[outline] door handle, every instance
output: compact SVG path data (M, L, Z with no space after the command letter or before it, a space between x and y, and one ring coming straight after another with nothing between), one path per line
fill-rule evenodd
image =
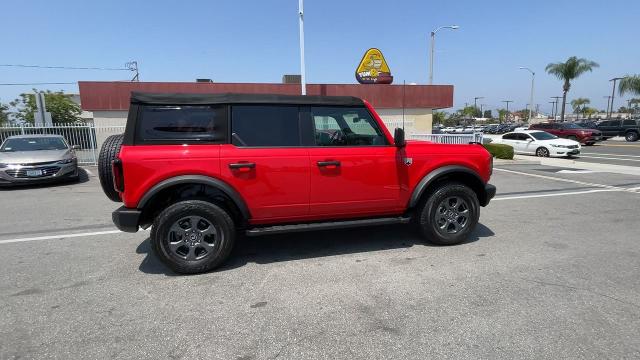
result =
M336 166L336 167L341 165L340 161L318 161L317 164L320 167Z
M230 169L242 169L244 168L251 169L255 168L255 163L245 162L241 163L231 163L228 165Z

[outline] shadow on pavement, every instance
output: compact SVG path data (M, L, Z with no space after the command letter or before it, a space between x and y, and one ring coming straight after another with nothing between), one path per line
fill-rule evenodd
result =
M220 272L241 267L249 263L264 264L279 262L367 252L411 247L415 245L434 247L438 246L425 241L408 226L398 225L380 227L295 233L254 237L247 237L241 236L237 238L235 248L226 264L214 271ZM143 272L150 274L164 274L168 276L177 276L153 254L149 237L137 246L136 253L147 255L138 268ZM467 241L459 246L477 241L481 238L494 236L494 232L480 222Z
M6 186L0 186L0 191L13 191L28 190L44 188L50 188L62 186L67 186L72 184L81 183L85 183L90 180L89 175L85 169L78 167L78 179L70 179L68 178L56 180L48 180L39 182L20 184L14 184Z

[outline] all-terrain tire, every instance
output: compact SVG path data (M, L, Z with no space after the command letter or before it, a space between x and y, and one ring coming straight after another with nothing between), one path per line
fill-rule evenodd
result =
M116 202L120 202L121 200L118 193L114 188L113 183L112 161L116 159L120 151L124 135L120 134L118 135L111 135L105 140L100 151L98 161L98 172L101 186L104 192L109 199Z
M196 200L185 200L173 204L162 211L154 220L150 236L152 247L156 255L161 261L175 272L183 274L195 274L210 271L221 265L229 257L235 242L236 232L233 220L227 212L215 204L206 201ZM211 225L215 234L208 239L202 238L191 238L193 243L189 244L189 236L195 228L200 234L204 232ZM186 226L182 226L182 220L191 218L202 219L199 223L207 226L201 229L198 225L191 222ZM189 255L192 250L195 257L189 260ZM180 236L179 231L186 231L185 236ZM192 230L189 234L188 228Z
M637 132L633 131L630 131L625 134L625 140L628 142L633 142L638 141L639 137L639 135Z
M419 232L426 240L439 245L453 245L458 244L467 240L470 234L475 228L479 219L480 205L476 194L471 188L461 183L452 182L439 185L422 204L417 213L418 217L417 223ZM455 232L448 231L455 228L453 221L457 222L460 229ZM460 221L465 210L467 210L464 222ZM446 222L446 217L453 219L452 223ZM449 210L453 210L454 214L449 214ZM459 199L453 202L452 199Z

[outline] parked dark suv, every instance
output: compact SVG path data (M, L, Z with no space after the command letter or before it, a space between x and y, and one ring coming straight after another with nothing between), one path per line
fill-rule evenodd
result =
M222 264L231 252L237 232L242 232L249 236L287 232L405 223L413 223L425 238L437 244L452 245L466 240L477 224L481 206L486 206L495 193L495 187L487 183L492 173L492 157L480 144L456 145L404 140L404 131L397 128L393 137L376 112L366 101L350 97L227 94L155 94L133 93L125 133L107 138L100 155L100 179L106 194L114 201L122 201L125 205L113 212L113 220L120 230L132 232L152 226L150 237L154 251L161 260L177 272L192 273L210 270Z
M602 132L603 137L608 138L619 136L625 137L625 140L631 142L637 141L640 137L640 120L625 119L623 120L617 119L619 120L609 120L603 121L597 125L597 129Z
M550 133L559 137L574 140L586 145L592 145L603 140L602 137L601 131L594 129L587 129L573 123L540 123L531 125L528 129L535 130L541 130Z

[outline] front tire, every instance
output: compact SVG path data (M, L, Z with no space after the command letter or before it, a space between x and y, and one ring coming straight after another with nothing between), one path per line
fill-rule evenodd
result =
M437 187L425 202L418 212L419 218L418 225L421 235L430 242L440 245L454 245L465 241L478 223L480 206L476 193L466 185L459 183L446 183Z
M541 157L549 157L549 150L544 147L539 147L536 151L536 156Z
M197 200L186 200L174 204L168 207L159 214L154 221L150 238L155 253L160 259L164 263L175 272L183 274L192 274L210 271L219 266L228 258L234 245L236 233L234 223L228 213L216 205L208 202Z

